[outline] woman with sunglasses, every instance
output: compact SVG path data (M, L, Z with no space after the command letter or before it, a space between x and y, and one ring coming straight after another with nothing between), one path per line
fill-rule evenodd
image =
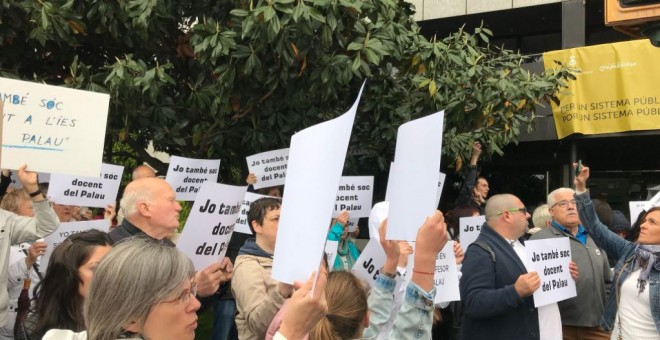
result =
M586 182L589 177L589 167L583 167L575 180L579 212L580 218L598 246L603 248L616 262L613 281L608 300L601 321L601 325L605 330L612 331L611 338L619 340L628 339L644 340L649 339L660 339L660 207L652 207L641 216L641 230L637 242L631 242L622 238L610 230L598 220L593 204L586 190Z

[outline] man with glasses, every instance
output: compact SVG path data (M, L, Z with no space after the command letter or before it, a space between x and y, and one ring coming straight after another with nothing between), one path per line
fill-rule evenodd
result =
M463 263L460 290L464 308L464 318L461 331L461 339L540 339L538 312L534 305L532 294L540 287L541 282L537 273L528 271L523 237L528 228L528 220L530 216L521 200L514 195L503 194L492 196L488 201L485 208L486 220L476 241L468 247Z
M549 211L552 218L551 226L532 235L531 240L553 238L568 237L570 241L572 260L576 262L580 272L580 278L576 282L577 297L558 302L563 328L563 339L609 339L610 335L599 327L599 321L604 309L606 294L605 286L610 280L610 272L607 257L604 251L598 248L591 237L580 223L573 189L567 188L560 188L555 190L548 195L548 201Z

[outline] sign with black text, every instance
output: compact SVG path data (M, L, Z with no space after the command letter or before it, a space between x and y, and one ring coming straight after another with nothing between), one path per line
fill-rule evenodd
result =
M285 183L286 172L288 164L289 154L289 148L285 148L261 153L246 157L249 172L254 173L257 177L257 182L252 186L256 189L281 185Z
M251 235L253 234L249 227L248 218L248 214L250 206L255 200L262 198L269 197L271 196L262 195L250 192L246 192L243 201L240 212L237 218L235 227L233 232L237 232Z
M534 292L534 302L536 307L538 307L565 300L576 296L576 285L570 273L569 266L571 260L570 241L566 236L561 238L557 238L534 240L527 240L525 244L528 265L539 274L541 282L541 287Z
M103 163L99 177L87 177L57 174L51 174L48 195L55 203L67 205L76 205L88 207L93 207L104 208L108 205L116 202L118 192L124 168L123 166Z
M357 277L367 282L372 287L373 287L380 269L386 263L386 255L379 241L371 239L367 244L365 248L360 255L353 266L352 271Z
M190 201L196 200L196 196L203 184L207 182L213 183L217 183L218 173L220 166L220 160L193 159L176 156L172 156L169 165L166 180L172 187L175 191L177 200Z
M40 271L44 274L48 266L49 260L54 249L59 245L68 237L75 234L93 229L105 232L109 232L110 225L110 221L105 219L100 220L96 220L73 222L69 222L61 223L57 230L44 238L44 242L48 244L47 248L41 259Z
M482 226L486 220L484 215L477 216L467 217L460 218L459 222L459 226L460 230L459 232L460 242L463 249L467 249L469 245L475 241L481 231Z
M371 210L373 195L373 176L342 176L341 178L336 200L334 207L333 217L336 217L341 211L346 210L350 213L350 218L355 218L368 217Z
M440 252L436 255L436 264L435 269L434 282L436 289L436 293L434 301L436 305L443 302L460 301L459 281L455 255L453 249L454 241L448 241Z

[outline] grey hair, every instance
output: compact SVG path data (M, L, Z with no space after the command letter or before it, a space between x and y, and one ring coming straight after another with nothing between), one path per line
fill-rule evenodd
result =
M88 339L99 340L116 340L125 332L123 327L133 322L137 322L141 330L149 313L153 306L180 292L182 284L195 276L195 270L191 261L180 251L161 242L145 237L131 237L115 246L101 262L94 274L87 299L84 304L83 312L87 328Z
M544 204L537 207L534 211L532 216L532 220L534 227L540 228L542 229L548 227L548 221L553 220L549 212L548 204Z
M556 196L563 193L569 193L569 191L572 197L575 193L574 189L564 187L556 189L548 194L547 201L549 208L552 208L557 202Z
M127 187L128 190L125 191L120 201L120 205L122 213L125 218L129 218L134 215L138 213L138 202L149 201L153 198L153 191L151 188L139 187L137 188Z

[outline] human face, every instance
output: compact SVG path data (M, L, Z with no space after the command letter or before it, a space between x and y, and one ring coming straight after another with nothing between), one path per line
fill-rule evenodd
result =
M109 244L104 246L98 246L94 247L89 257L89 259L78 268L78 273L82 282L79 285L79 294L84 298L86 298L88 293L91 282L94 272L98 266L100 262L105 256L112 248Z
M660 245L660 210L654 210L647 213L640 227L640 232L638 240L639 244L652 245Z
M522 236L529 228L529 221L528 221L531 217L524 205L520 200L517 200L515 207L508 209L507 213L510 215L512 225L514 226L514 230L516 239Z
M141 333L144 335L145 339L179 339L186 340L195 338L195 330L197 327L197 316L196 311L200 308L201 304L191 292L192 282L184 282L178 290L164 301L158 303L152 307L146 319Z
M257 240L257 244L265 251L272 254L274 250L280 215L280 208L269 210L265 214L262 225L256 225L255 230Z
M560 192L555 195L555 204L548 209L552 218L561 225L567 228L576 228L579 224L579 217L576 204L572 192L568 191L564 192Z
M32 204L31 200L22 200L19 204L18 206L17 215L22 216L30 217L34 217L33 205Z
M478 178L474 191L484 199L488 196L489 188L488 181L483 178Z
M155 229L162 231L163 237L171 235L179 226L179 212L182 210L180 205L176 200L176 195L168 183L164 181L159 181L155 183L155 187L153 190L151 199L146 202L147 208L147 215L149 218L149 222L153 227Z
M71 221L73 214L73 208L75 208L71 205L64 205L53 203L53 208L61 223L67 222Z

